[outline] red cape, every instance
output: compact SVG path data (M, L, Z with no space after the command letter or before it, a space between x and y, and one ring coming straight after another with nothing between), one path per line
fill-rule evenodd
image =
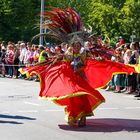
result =
M87 80L84 79L80 76L74 73L74 72L69 63L65 62L58 62L52 65L48 65L42 64L35 66L29 67L22 69L21 68L21 73L31 75L34 73L37 73L40 79L41 88L39 96L46 99L50 99L54 101L56 103L63 106L66 106L65 110L68 117L68 121L70 119L78 120L83 115L87 116L92 115L92 110L94 109L100 104L105 101L104 97L96 90L93 88L98 88L106 85L111 79L113 74L118 73L130 73L135 72L134 68L123 64L110 61L104 61L88 60L84 70L87 78Z
M96 60L88 60L86 65L84 71L88 80L88 83L94 88L100 88L106 86L110 80L111 80L113 75L118 74L132 74L133 72L136 73L136 72L133 66L123 65L125 64L114 62L107 60L100 61Z

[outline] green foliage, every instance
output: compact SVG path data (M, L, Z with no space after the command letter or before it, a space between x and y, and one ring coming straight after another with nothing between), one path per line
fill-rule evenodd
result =
M1 0L0 7L1 7L0 14L0 37L4 40L18 41L19 40L30 40L31 36L34 34L36 34L36 30L34 30L35 25L38 19L39 7L41 5L38 5L37 1L29 0Z
M85 26L90 24L93 28L93 33L101 34L105 34L109 36L111 38L116 38L119 36L125 36L128 40L133 31L139 39L140 37L140 0L46 0L45 2L45 6L46 6L45 10L49 10L51 8L49 7L54 7L65 8L69 6L76 10L80 15L82 21ZM36 26L39 25L40 16L39 18L41 0L0 0L0 39L5 40L9 40L13 41L22 40L30 41L31 38L35 35L39 33L39 28Z
M119 35L126 37L128 39L134 30L138 38L140 38L140 27L139 29L140 21L140 1L136 0L114 0L116 1L110 0L92 0L90 7L89 5L90 12L88 16L88 23L93 27L94 31L100 34L106 34L110 37L112 38L114 37L121 36Z
M121 27L120 27L123 32L130 34L132 34L132 32L136 32L135 33L139 39L140 37L140 27L139 29L140 25L140 1L132 0L126 0L126 1L123 8L121 9L121 13L123 18L124 19L120 20L121 24Z

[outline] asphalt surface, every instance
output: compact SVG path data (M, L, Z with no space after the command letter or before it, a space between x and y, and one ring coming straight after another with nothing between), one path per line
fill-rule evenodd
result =
M107 92L104 90L100 90L101 94L106 98L106 102L99 106L94 112L95 116L87 118L87 126L82 128L72 128L68 126L64 119L64 108L56 105L50 101L39 100L38 96L40 87L39 82L30 81L4 78L0 78L0 140L61 140L120 140L135 140L139 139L140 135L140 100L136 100L133 95L128 95L124 93L119 93Z

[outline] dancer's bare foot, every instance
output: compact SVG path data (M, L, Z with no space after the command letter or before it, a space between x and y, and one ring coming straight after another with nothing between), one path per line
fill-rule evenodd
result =
M86 126L86 117L85 116L83 117L79 120L78 125L79 127L83 127Z
M68 122L68 123L70 127L78 127L78 125L75 121L71 120Z

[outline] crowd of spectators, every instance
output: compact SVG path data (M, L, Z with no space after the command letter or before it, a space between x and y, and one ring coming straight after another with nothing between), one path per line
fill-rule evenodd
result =
M133 73L132 75L122 74L118 74L114 75L112 79L105 90L107 91L111 90L115 93L121 93L132 94L136 94L135 97L140 97L140 74L138 73ZM125 43L121 45L116 44L115 53L115 54L116 55L112 56L111 60L114 61L130 65L139 65L140 63L140 46L139 42L132 42L130 43Z
M70 48L68 44L66 43L62 43L59 45L54 44L47 46L49 45L40 45L32 44L29 42L19 41L15 43L9 41L7 44L3 41L1 42L0 43L0 78L4 77L16 79L20 78L21 79L39 81L39 79L36 75L32 77L26 77L26 75L23 75L18 72L19 68L26 67L30 66L47 61L50 58L52 58L59 54L63 54L67 52ZM82 47L81 51L85 49L89 52L91 51L94 58L95 57L98 49L98 48L102 47L101 57L103 57L106 59L110 59L110 60L126 64L140 64L140 46L139 42L135 42L127 43L122 39L117 42L114 50L111 46L110 47L109 41L102 41L100 37L96 38L92 35L85 43L84 41L83 49ZM131 94L136 93L135 97L140 97L140 74L135 73L131 75L121 74L114 75L112 79L108 85L107 85L105 90L107 91L112 90L116 93L124 93ZM103 53L107 55L104 57ZM107 49L107 54L106 52ZM99 51L98 54L99 56Z
M45 46L41 45L31 44L30 42L26 42L20 41L16 43L10 42L9 42L6 44L3 42L0 43L0 77L5 77L17 79L19 78L21 79L32 80L39 81L35 78L36 79L31 78L27 78L26 75L23 75L19 73L19 68L27 67L30 66L34 65L38 63L42 63L42 62L47 60L48 58L53 57L57 54L59 53L63 53L65 50L67 46L66 45L68 44L63 43L60 45L59 46L54 44L50 47L49 48L46 44Z

